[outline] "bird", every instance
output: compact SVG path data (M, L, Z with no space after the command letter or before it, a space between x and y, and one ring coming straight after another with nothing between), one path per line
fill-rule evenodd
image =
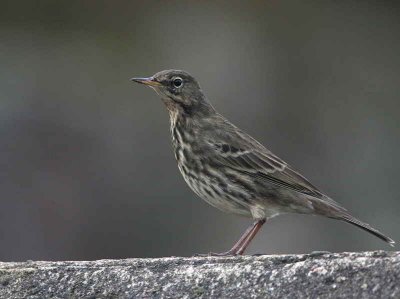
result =
M191 190L213 207L225 212L252 218L254 222L247 229L230 250L220 253L208 253L214 256L243 255L253 238L268 219L282 214L293 213L323 216L352 224L372 234L394 247L395 242L376 229L354 217L341 205L323 193L290 165L274 154L255 139L229 121L214 108L202 90L196 79L186 71L178 70L163 70L150 77L133 78L129 80L149 86L160 96L167 109L169 116L173 150L180 171L185 181Z

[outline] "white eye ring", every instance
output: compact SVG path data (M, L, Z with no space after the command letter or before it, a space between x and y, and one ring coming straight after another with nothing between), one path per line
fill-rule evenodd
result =
M173 79L172 82L173 86L177 88L181 87L183 84L183 79L179 77L177 77Z

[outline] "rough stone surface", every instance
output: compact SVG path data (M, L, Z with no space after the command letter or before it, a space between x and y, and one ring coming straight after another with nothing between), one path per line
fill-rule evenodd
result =
M380 252L342 253L315 253L304 255L272 255L233 257L199 257L185 258L177 257L149 259L102 260L96 261L39 262L0 263L0 298L400 298L400 252Z

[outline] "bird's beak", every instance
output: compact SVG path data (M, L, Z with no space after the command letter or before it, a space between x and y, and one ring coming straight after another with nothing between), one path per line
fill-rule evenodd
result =
M161 86L162 84L157 81L152 77L148 77L150 78L132 78L130 79L131 81L146 85L155 87L157 86Z

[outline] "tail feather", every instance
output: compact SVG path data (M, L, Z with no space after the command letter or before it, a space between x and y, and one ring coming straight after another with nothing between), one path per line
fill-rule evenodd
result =
M388 243L389 243L390 246L394 247L395 243L396 242L379 231L373 228L368 224L361 221L348 214L344 214L334 218L347 222L354 225L374 235L384 241Z
M380 239L386 242L391 246L394 247L395 241L385 235L379 231L375 229L368 224L361 221L350 215L345 208L341 207L339 204L327 197L320 199L313 198L312 205L316 210L317 214L325 216L331 218L344 221L351 224L356 226L374 235Z

